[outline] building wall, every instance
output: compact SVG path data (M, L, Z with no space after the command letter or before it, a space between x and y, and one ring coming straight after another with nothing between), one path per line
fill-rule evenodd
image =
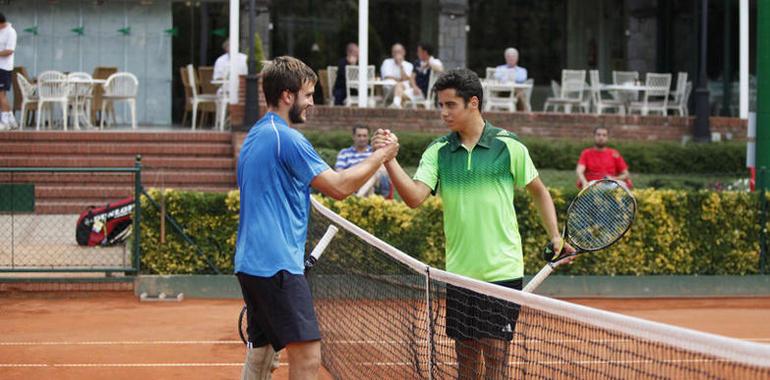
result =
M139 124L171 124L171 48L172 38L163 31L172 28L171 1L167 0L155 0L145 6L137 2L121 2L105 1L99 6L95 1L61 0L53 5L44 0L26 0L22 1L11 1L9 6L3 6L3 12L17 31L18 39L15 61L16 66L24 66L33 78L47 69L66 72L83 71L90 73L98 66L112 66L132 73L139 78L139 90L137 102L137 116ZM81 37L70 30L82 25L85 33ZM130 25L130 34L126 37L117 30ZM23 30L35 26L39 27L37 36ZM119 123L122 111L126 121L124 107L117 105Z

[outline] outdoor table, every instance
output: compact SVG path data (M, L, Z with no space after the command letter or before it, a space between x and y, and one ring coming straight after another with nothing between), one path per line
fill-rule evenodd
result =
M601 84L600 89L603 91L614 91L618 94L617 99L626 103L627 108L631 102L637 99L639 93L648 91L649 88L645 85L640 85L629 83L622 84Z
M79 99L80 95L79 87L85 86L102 85L106 84L106 80L102 79L87 79L79 78L75 79L51 80L47 82L58 83L64 82L75 85L73 92L75 96L75 103L73 113L73 127L78 130L80 129L80 117L85 116L84 121L84 126L91 128L92 126L89 119L89 115L81 115L79 112L78 102L82 99Z

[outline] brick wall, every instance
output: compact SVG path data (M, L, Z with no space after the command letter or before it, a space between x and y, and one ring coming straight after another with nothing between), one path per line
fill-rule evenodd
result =
M512 131L522 136L573 138L585 138L591 135L594 128L600 126L608 127L614 139L681 141L683 137L692 135L694 118L651 116L588 115L583 114L485 112L483 116L495 125ZM295 126L301 129L309 129L326 131L347 130L354 124L362 123L373 129L386 128L396 131L407 131L441 133L447 133L437 111L404 109L335 107L317 106L310 112L308 123ZM746 121L735 118L711 117L710 122L711 131L720 133L723 139L730 138L742 141L746 140Z

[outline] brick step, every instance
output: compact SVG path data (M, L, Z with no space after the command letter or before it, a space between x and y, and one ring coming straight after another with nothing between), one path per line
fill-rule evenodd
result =
M50 184L57 184L63 186L70 184L111 185L122 185L133 186L134 180L133 173L32 173L16 172L12 177L10 173L0 173L0 183L33 183L37 185ZM236 179L235 175L231 169L224 170L142 170L142 184L146 187L163 187L172 188L182 186L208 184L235 185Z
M192 157L213 156L232 157L232 145L228 142L199 142L179 144L160 143L156 142L138 143L113 142L109 143L88 141L81 143L65 142L61 143L45 142L14 142L0 143L0 155L20 154L53 155L62 155L66 156L75 155L133 155L140 154L144 156L172 156L183 155Z
M96 199L115 200L134 195L134 190L132 186L126 186L120 187L112 186L108 187L98 186L62 186L49 185L45 186L37 186L35 189L35 196L37 201L66 200L71 199L75 200L86 199ZM208 192L221 192L233 190L232 186L225 185L221 186L206 184L202 184L197 186L190 186L179 188L183 189Z
M79 214L88 209L89 206L103 206L110 202L118 201L122 197L96 198L68 199L53 198L49 199L40 199L36 200L35 209L35 213L40 214ZM227 188L220 188L211 187L207 188L202 188L197 190L211 192L226 192L232 189Z
M12 131L1 131L0 136L0 142L20 141L25 142L104 142L108 143L123 142L147 142L170 143L193 142L213 142L230 143L233 135L229 132L217 132L187 131L183 132L161 131L144 132L140 131L133 132L129 131Z
M38 156L17 155L0 159L0 166L5 167L66 167L70 168L83 167L134 167L135 157L131 155L92 156L76 155L42 157ZM177 157L145 156L142 160L143 167L158 169L162 168L207 169L234 169L234 158L207 157L203 158L197 157Z

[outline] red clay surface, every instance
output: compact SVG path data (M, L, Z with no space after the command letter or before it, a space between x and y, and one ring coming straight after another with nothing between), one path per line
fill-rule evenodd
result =
M68 379L234 379L239 378L244 352L236 331L237 316L241 306L240 300L185 300L181 302L140 302L130 293L0 293L0 379L28 379L45 378ZM766 323L770 310L770 298L716 299L573 299L568 301L657 321L758 342L770 343L770 325ZM274 375L275 379L288 379L288 368L282 356L282 365ZM330 378L327 373L321 373L321 379Z

